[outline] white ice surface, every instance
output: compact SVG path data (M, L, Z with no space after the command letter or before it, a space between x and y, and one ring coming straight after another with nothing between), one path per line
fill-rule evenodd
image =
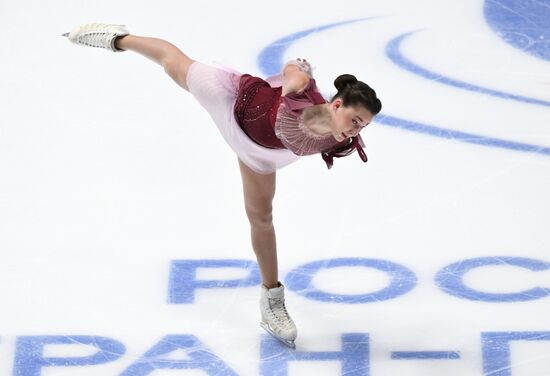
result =
M59 35L84 22L125 23L133 34L166 38L192 57L207 63L217 61L252 74L262 74L255 60L261 49L281 37L313 27L361 17L378 17L373 20L317 33L292 44L284 58L307 57L316 67L317 84L326 93L334 92L332 81L338 74L352 72L375 88L383 103L383 114L475 134L550 147L550 108L492 97L431 82L394 66L383 52L389 40L407 31L423 29L405 42L401 51L418 64L456 79L499 90L550 101L550 63L524 54L501 41L484 22L481 1L340 1L336 2L246 1L181 2L165 1L2 1L0 11L0 376L15 375L16 341L24 336L103 336L124 343L126 353L114 362L82 367L42 367L40 376L119 375L168 334L195 335L207 349L240 375L261 375L260 345L266 340L259 324L259 287L198 290L194 304L168 304L170 262L185 259L253 259L237 161L202 108L150 61L130 52L118 54L71 45ZM475 145L392 128L375 122L363 132L369 161L365 166L356 155L336 160L329 172L319 155L305 158L278 172L274 212L281 281L293 269L308 262L345 257L383 259L411 268L418 280L413 291L391 300L361 304L340 304L315 301L287 290L287 306L298 326L297 352L340 351L342 333L370 334L370 368L362 374L376 376L483 376L481 332L550 332L550 297L523 302L495 303L466 300L446 294L433 281L438 270L452 263L479 257L526 257L550 263L550 156ZM474 270L463 278L469 287L490 293L512 293L550 285L550 270L536 272L505 265ZM351 267L322 270L313 281L316 287L335 294L367 294L387 286L388 276L371 268ZM512 376L550 375L549 340L511 343ZM342 375L339 362L289 362L288 375ZM391 360L393 351L459 351L460 360ZM94 346L75 345L46 345L42 357L86 357L98 351ZM229 279L242 277L238 270L202 270L199 279ZM153 375L207 375L201 370L156 370ZM163 358L189 360L184 349ZM31 375L25 365L17 375Z

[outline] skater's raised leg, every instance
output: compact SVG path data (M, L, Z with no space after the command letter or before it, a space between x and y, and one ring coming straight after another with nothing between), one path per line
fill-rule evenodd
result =
M127 50L133 51L142 55L152 60L163 67L166 73L181 87L188 90L186 79L189 68L194 61L175 46L169 42L158 38L136 36L130 34L124 25L120 25L96 23L91 23L76 27L69 33L62 34L67 36L71 42L79 45L106 49L115 52L119 52Z
M188 90L186 79L189 67L194 61L185 54L178 48L169 42L158 38L137 36L133 35L127 35L116 38L115 47L121 50L128 50L133 51L142 55L162 66L167 74L180 86L186 90Z

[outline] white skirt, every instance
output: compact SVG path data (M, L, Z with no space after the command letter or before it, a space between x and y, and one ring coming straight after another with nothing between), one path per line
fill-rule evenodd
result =
M237 155L240 160L251 169L260 174L269 174L301 158L287 149L272 149L264 147L256 143L247 136L235 120L233 110L238 90L238 86L241 74L237 72L211 66L195 61L189 68L186 80L190 92L210 115L225 140Z

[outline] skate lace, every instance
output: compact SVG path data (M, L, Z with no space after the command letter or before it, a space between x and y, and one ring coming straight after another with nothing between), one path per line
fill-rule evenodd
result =
M83 30L81 35L78 36L78 42L93 47L110 48L110 42L113 36L117 34L105 26L100 24L91 24L86 26L87 30Z
M290 326L292 321L288 313L284 304L284 298L270 298L270 310L274 317L282 324L287 327Z
M103 32L92 32L86 34L79 37L79 42L90 46L108 48L109 44L109 41L105 37L109 35L111 33Z

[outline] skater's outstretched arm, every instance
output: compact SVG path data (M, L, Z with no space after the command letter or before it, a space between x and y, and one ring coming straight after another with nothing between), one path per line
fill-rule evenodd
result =
M189 67L194 61L186 55L178 48L169 42L158 38L137 36L133 35L125 35L127 36L118 37L115 42L116 47L123 50L130 50L138 53L152 60L163 67L166 73L180 86L186 90L189 90L186 81L187 74Z

